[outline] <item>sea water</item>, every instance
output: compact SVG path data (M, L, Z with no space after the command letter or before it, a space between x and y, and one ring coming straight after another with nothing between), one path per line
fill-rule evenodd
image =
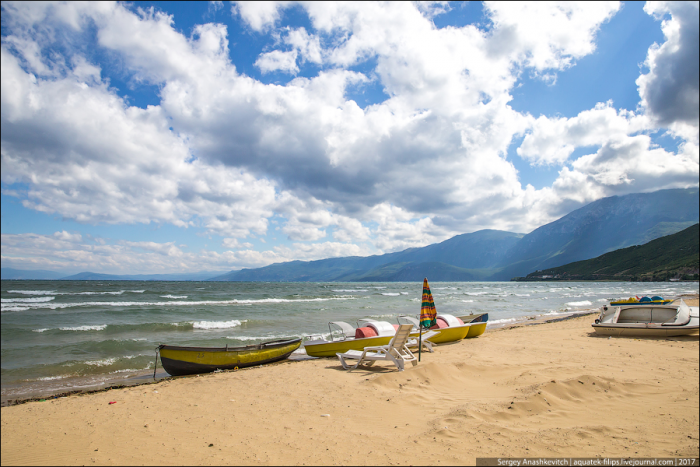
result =
M98 281L1 281L2 342L1 389L3 401L143 380L153 375L156 347L160 344L191 346L233 347L285 338L328 335L328 321L344 321L355 325L358 318L372 318L396 323L399 315L419 315L423 283L301 283ZM488 328L542 316L557 316L596 309L611 299L639 295L671 297L686 293L698 293L698 283L528 282L433 282L431 288L438 313L461 314L489 312Z

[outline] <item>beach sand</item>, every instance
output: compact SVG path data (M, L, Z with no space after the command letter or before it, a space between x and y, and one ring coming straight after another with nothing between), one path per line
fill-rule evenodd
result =
M438 347L434 354L423 353L421 363L402 372L381 362L368 370L344 371L335 358L282 363L240 371L174 379L151 384L2 408L2 465L45 464L181 464L275 464L279 465L338 464L474 464L476 457L564 457L670 457L699 455L699 335L653 339L597 337L591 327L595 314L557 322L492 330L477 338Z

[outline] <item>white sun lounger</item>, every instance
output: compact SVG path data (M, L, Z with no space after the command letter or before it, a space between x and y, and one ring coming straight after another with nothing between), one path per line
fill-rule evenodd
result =
M433 343L428 340L433 336L440 334L438 332L431 330L423 333L420 341L425 350L431 353L434 353L433 347ZM418 348L419 344L419 338L410 338L406 345L410 349L414 348Z
M344 369L356 369L359 365L364 364L371 366L376 361L388 361L394 363L397 367L399 371L403 371L406 362L410 362L415 366L418 360L406 346L413 325L408 324L401 325L388 345L365 347L363 351L351 350L344 353L336 353ZM356 359L359 361L354 366L350 366L346 363L345 359Z
M436 331L431 330L423 333L421 338L422 342L422 346L431 353L434 352L433 347L433 343L429 341L430 338L440 333ZM403 315L399 317L399 322L401 325L401 318L407 321L413 325L413 332L419 331L420 327L419 320L415 318L410 316ZM407 344L407 348L418 348L419 343L419 339L414 338L410 338Z

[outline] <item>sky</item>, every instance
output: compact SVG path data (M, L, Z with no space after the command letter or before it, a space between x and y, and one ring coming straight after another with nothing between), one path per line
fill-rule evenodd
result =
M70 2L66 3L2 2L1 193L2 267L119 274L146 274L238 270L287 261L381 254L440 242L456 235L488 229L527 233L601 197L699 186L698 2L390 2L386 3L258 2Z

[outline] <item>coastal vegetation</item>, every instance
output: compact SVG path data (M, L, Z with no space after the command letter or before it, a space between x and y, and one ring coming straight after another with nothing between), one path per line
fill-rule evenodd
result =
M699 232L698 223L680 232L653 240L646 244L616 250L588 260L575 262L558 267L535 271L524 277L518 277L511 279L517 281L542 281L561 280L578 281L582 280L605 281L615 280L622 281L651 281L698 280L699 264Z

